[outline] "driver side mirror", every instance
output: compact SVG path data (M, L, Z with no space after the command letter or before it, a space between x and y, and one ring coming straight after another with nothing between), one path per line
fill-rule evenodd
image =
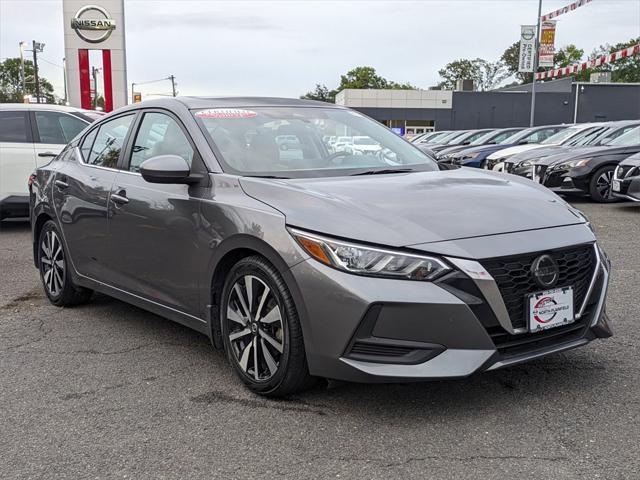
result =
M149 183L168 184L191 184L196 183L201 180L202 176L190 173L190 167L186 160L180 156L176 155L161 155L147 159L140 166L140 172L143 178Z

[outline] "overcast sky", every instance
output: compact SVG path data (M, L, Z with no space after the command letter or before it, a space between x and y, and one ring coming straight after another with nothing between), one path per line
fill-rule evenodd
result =
M386 78L426 88L438 82L438 69L453 59L478 57L496 61L507 46L519 39L519 25L535 23L537 0L361 1L239 1L125 0L125 16L129 83L176 75L180 94L189 95L266 95L298 97L319 82L335 88L341 75L354 66L370 65ZM0 0L0 58L19 56L18 41L34 39L46 43L40 69L61 95L63 90L62 61L64 55L62 0ZM558 18L556 46L575 44L589 53L600 44L624 41L640 36L640 0L594 0L590 4ZM565 6L573 0L543 0L544 13ZM169 92L169 84L148 86L145 93Z

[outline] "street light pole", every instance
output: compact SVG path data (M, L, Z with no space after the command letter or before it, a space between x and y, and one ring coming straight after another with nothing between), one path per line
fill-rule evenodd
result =
M176 92L175 79L174 75L172 75L168 78L171 80L172 86L172 96L175 97L176 97Z
M542 8L542 0L539 0L538 8L537 25L536 35L535 42L534 61L534 65L532 77L532 87L531 104L530 123L530 127L534 126L535 119L536 81L536 74L539 67L539 51L540 39Z
M32 42L34 69L35 90L36 96L36 101L39 105L40 101L40 88L38 76L37 52L37 43L34 39Z

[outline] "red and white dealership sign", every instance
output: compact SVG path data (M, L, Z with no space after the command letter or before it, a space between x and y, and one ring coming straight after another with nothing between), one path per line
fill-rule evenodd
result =
M545 21L550 20L559 16L566 13L570 12L591 2L593 0L579 0L572 3L562 8L542 16L540 20Z
M634 56L640 54L640 44L635 45L611 54L603 55L592 59L586 62L578 63L571 66L561 68L538 73L536 75L536 80L547 79L579 72L591 68L597 67L607 63L611 63L621 59Z

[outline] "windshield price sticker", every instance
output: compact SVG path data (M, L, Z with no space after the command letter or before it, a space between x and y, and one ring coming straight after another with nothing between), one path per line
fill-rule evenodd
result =
M219 109L210 109L197 111L194 115L199 118L229 119L248 118L256 117L257 113L251 110L237 109L221 108Z

